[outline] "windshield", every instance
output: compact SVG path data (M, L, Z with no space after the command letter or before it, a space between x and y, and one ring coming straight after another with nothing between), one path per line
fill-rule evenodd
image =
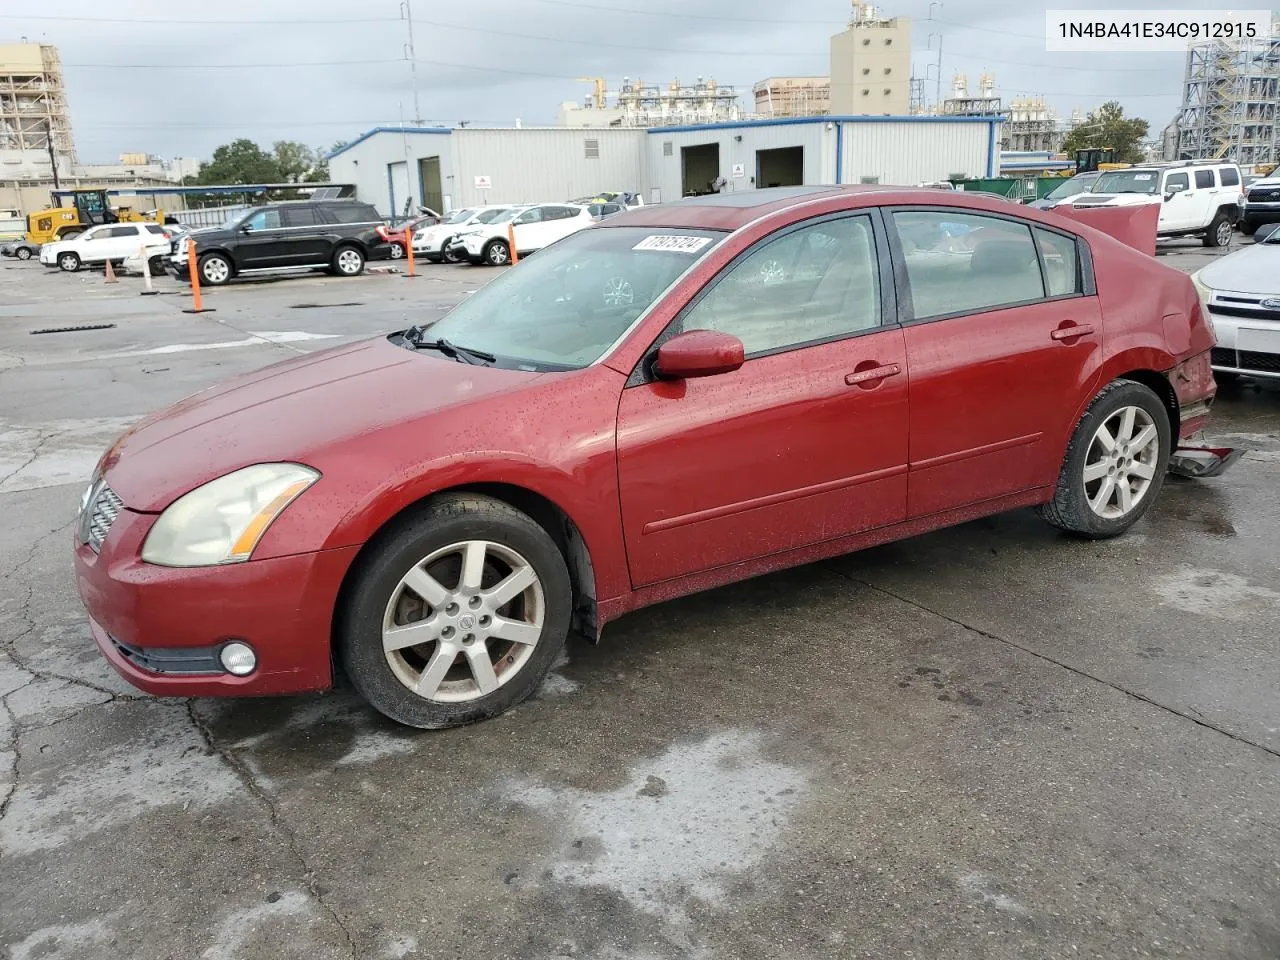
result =
M1102 194L1112 194L1129 193L1152 194L1156 193L1159 185L1159 173L1154 171L1137 171L1128 170L1103 173L1091 192Z
M1098 177L1086 176L1088 177L1073 177L1055 188L1046 195L1046 199L1064 199L1090 190Z
M499 208L487 211L480 214L476 217L476 222L483 224L502 223L509 221L523 209L521 208Z
M536 370L574 370L594 363L679 276L714 248L727 234L712 231L645 227L589 228L541 250L538 255L503 273L424 332L424 340L445 339L465 349L495 354L499 366Z
M243 208L228 214L227 218L221 225L223 229L233 229L241 222L253 214L257 208Z
M474 209L470 208L466 208L452 212L442 222L448 224L453 224L464 223L474 215Z

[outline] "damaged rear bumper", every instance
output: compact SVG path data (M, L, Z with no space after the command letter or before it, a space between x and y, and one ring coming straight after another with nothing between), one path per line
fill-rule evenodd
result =
M1245 450L1240 448L1191 446L1178 446L1169 460L1168 471L1174 475L1191 478L1207 478L1221 475L1244 454Z

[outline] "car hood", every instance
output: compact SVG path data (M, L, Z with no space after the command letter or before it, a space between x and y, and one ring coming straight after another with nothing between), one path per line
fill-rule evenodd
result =
M1201 270L1198 275L1201 282L1210 289L1253 294L1280 294L1280 243L1264 243L1251 245L1212 262Z
M232 379L191 396L141 421L124 434L103 457L98 467L128 509L156 513L193 488L241 467L264 462L301 462L322 470L341 443L379 431L406 428L416 419L519 387L545 374L462 364L429 353L408 351L379 337L299 357Z

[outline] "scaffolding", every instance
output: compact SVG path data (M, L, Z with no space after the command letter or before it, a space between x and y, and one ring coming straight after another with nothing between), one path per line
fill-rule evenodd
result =
M71 165L77 162L59 55L56 46L40 44L0 45L0 150L33 151L48 151L51 137L54 153Z
M617 96L617 105L622 114L621 126L638 127L727 122L741 119L743 115L737 90L730 86L718 85L714 79L705 79L700 76L694 85L682 85L678 79L664 85L645 85L641 80L624 77L622 86Z
M1187 57L1182 103L1177 122L1177 159L1207 158L1229 160L1246 167L1280 160L1280 125L1277 114L1277 102L1280 98L1280 39L1276 39L1278 21L1273 24L1272 37L1264 39L1227 41L1217 40L1191 45Z
M1042 97L1014 98L1010 105L1008 121L1005 126L1007 141L1005 148L1014 151L1055 152L1060 148L1065 135L1059 132L1060 126L1056 114Z
M801 117L827 115L830 111L830 76L815 77L772 77L754 84L753 89L756 114L766 117Z

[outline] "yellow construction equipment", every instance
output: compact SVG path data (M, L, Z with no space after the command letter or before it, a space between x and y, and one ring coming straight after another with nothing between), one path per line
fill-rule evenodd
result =
M593 104L596 109L605 109L607 105L607 83L606 78L598 77L577 77L576 82L592 83L594 87Z
M166 222L164 211L158 210L140 213L129 207L111 207L104 189L76 189L51 192L51 207L27 216L26 242L34 244L43 244L71 238L83 232L90 227L105 223L128 222ZM70 198L71 203L65 203L63 198Z

